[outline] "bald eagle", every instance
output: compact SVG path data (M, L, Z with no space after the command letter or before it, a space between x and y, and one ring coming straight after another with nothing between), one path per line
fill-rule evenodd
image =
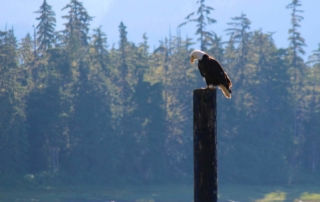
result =
M190 55L190 62L194 64L194 60L198 60L198 66L201 76L204 77L207 85L207 88L214 88L214 86L219 86L226 98L231 98L231 94L232 92L230 88L232 87L232 83L226 72L223 69L219 62L204 52L199 50L194 50Z

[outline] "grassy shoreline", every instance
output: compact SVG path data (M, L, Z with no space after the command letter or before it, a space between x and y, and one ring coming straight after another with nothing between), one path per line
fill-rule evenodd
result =
M120 187L88 186L90 185L74 186L66 186L52 187L48 186L38 187L29 187L24 189L14 190L5 190L1 189L0 194L0 201L21 201L26 202L30 201L45 202L98 202L102 201L129 202L193 202L193 186L184 184L164 184L162 185L126 186ZM281 201L285 202L290 201L297 202L301 201L306 202L320 202L320 186L313 185L297 186L254 186L244 185L231 184L227 185L219 185L219 202L229 201L260 202L275 201L279 202Z

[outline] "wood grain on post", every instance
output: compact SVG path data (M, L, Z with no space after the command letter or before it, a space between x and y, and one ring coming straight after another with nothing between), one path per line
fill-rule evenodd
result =
M194 133L193 139L194 147L194 202L217 202L217 188L218 190L217 181L217 150L216 148L217 142L216 107L216 89L197 89L193 91Z

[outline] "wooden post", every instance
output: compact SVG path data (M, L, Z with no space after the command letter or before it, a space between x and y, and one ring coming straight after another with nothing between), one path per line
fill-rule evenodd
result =
M216 123L216 89L197 89L193 91L194 130L193 142L194 144L194 202L217 202L217 153L216 146L217 142Z

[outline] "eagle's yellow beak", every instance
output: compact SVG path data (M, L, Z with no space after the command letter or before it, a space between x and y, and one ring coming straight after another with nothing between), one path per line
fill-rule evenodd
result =
M190 63L192 63L193 64L195 59L192 55L190 58Z

